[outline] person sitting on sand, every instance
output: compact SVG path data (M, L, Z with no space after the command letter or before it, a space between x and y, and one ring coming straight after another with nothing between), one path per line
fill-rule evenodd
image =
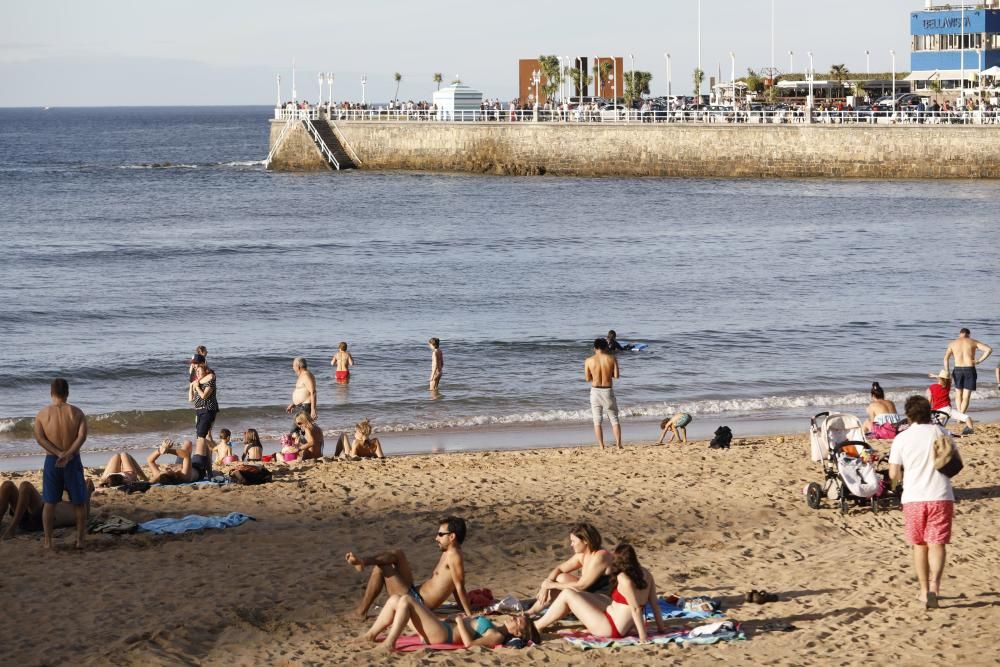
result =
M647 641L647 635L643 608L648 604L652 607L655 624L658 632L663 632L665 628L653 578L650 572L639 564L634 548L628 544L620 544L615 547L611 570L616 583L612 590L610 605L604 596L570 589L562 591L542 618L535 622L540 632L570 614L574 615L592 635L614 639L619 639L636 633L641 641Z
M526 613L533 615L540 613L548 606L561 590L571 590L591 593L602 596L607 600L611 588L610 569L613 556L606 550L601 548L603 539L597 529L589 523L578 523L571 528L569 542L573 552L573 556L553 569L542 583L535 602Z
M308 413L300 412L295 418L295 423L302 435L299 445L291 444L282 450L285 461L294 460L299 461L317 459L323 455L324 437L322 430L312 419ZM292 458L287 454L293 454Z
M258 432L252 428L245 431L243 441L244 445L241 460L247 462L261 462L263 458L263 447Z
M385 458L379 438L370 438L373 429L369 420L366 418L356 425L353 443L349 443L347 435L343 433L338 440L334 454L335 458L343 457L348 458Z
M4 540L13 538L19 529L24 532L43 532L43 514L44 504L41 494L36 487L25 480L19 486L8 480L0 483L0 528L4 518L9 513L12 518L10 523L0 536ZM54 506L54 527L59 528L76 526L76 513L74 507L67 499L69 493L64 493L63 500ZM93 480L87 480L86 484L89 494L93 494L94 488ZM85 515L89 517L90 503L89 496L85 506Z
M662 431L656 444L665 444L663 440L669 430L670 436L666 444L668 444L674 440L675 434L680 442L687 442L686 427L692 420L691 414L685 413L678 413L662 421L660 425Z
M384 588L390 596L409 596L430 610L437 608L453 595L466 614L471 616L471 608L465 589L464 557L462 547L466 533L466 523L461 517L448 516L439 522L435 540L442 553L430 579L417 588L409 561L402 550L396 549L371 557L360 557L351 552L346 553L346 561L360 573L369 565L373 568L362 600L354 610L356 617L365 618L369 609Z
M192 464L192 451L193 445L190 440L184 442L183 446L177 446L171 439L165 439L157 449L148 457L147 462L152 474L150 478L150 482L166 485L180 484L198 481L202 478L200 473ZM172 454L181 458L181 465L174 464L162 465L157 463L159 457L166 454Z
M111 456L97 484L98 487L115 487L140 480L148 481L146 475L137 461L128 452L122 452Z
M932 411L939 411L948 414L950 418L966 424L961 435L971 435L974 431L974 423L970 416L952 407L950 396L951 386L951 377L948 370L942 370L937 374L929 374L930 378L937 380L937 383L930 385L926 393L926 397L930 401Z
M382 631L388 631L379 649L393 652L397 640L409 624L425 644L453 644L460 643L467 648L478 647L491 648L505 644L512 639L520 639L526 646L529 642L540 645L541 636L533 621L525 614L514 615L501 624L493 622L485 616L470 617L460 613L451 621L444 621L422 604L409 595L391 595L373 625L364 636L364 640L374 643Z
M893 439L898 432L902 419L897 413L896 405L891 401L885 398L885 393L878 382L873 382L871 389L871 401L867 408L867 419L864 423L864 429L877 439Z
M230 441L231 437L231 431L224 428L220 430L220 439L213 449L214 459L214 465L226 465L237 462L238 458L232 453L232 449Z

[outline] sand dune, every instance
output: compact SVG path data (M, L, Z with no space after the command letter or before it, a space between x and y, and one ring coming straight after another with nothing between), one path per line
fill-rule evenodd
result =
M996 549L1000 425L986 425L961 442L967 467L956 480L960 500L940 611L926 612L915 604L916 585L898 511L875 514L860 508L843 517L831 502L821 511L809 510L801 493L805 483L822 479L815 464L809 463L805 435L738 440L731 451L710 451L703 441L665 447L636 445L619 454L589 448L404 457L380 462L326 462L279 469L272 485L215 489L155 488L145 495L101 494L94 499L94 512L143 520L157 516L246 512L258 520L238 528L179 537L91 536L84 554L64 547L45 555L38 535L21 536L0 546L3 639L0 646L3 664L33 665L67 663L135 665L220 664L238 665L422 663L445 665L545 662L603 664L684 662L688 664L905 664L993 664L995 629L1000 621L1000 555ZM722 597L730 617L743 622L749 640L712 646L642 647L582 652L558 638L524 651L475 651L382 657L346 643L367 627L346 615L363 589L363 579L342 561L346 550L366 552L390 545L406 549L419 576L426 576L438 556L432 533L444 513L466 516L470 527L466 548L469 587L528 597L555 562L568 556L567 525L582 518L599 526L608 544L630 540L664 592ZM762 587L779 594L780 602L764 605L743 603L743 592ZM39 480L36 473L4 478Z

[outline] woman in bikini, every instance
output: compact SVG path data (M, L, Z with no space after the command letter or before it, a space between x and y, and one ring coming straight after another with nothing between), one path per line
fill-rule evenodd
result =
M897 408L893 402L885 398L885 393L878 382L873 382L871 389L871 401L867 408L866 413L868 418L864 424L865 431L870 433L877 439L893 439L898 432L898 426L903 420L897 413Z
M610 569L612 557L608 551L601 548L602 537L595 527L588 523L579 523L572 527L569 538L573 556L552 570L541 586L534 605L526 612L530 615L541 613L563 589L591 593L601 595L606 601L610 591Z
M384 651L393 651L397 640L409 623L425 644L449 644L460 643L466 647L480 646L490 648L505 644L512 639L519 639L526 644L530 642L541 644L541 636L534 623L524 613L512 616L502 624L495 624L484 616L468 617L461 613L452 621L443 621L411 595L392 595L388 600L373 625L364 636L364 640L374 643L381 632L387 631L386 636L380 647Z
M140 480L147 481L147 477L138 463L130 454L123 452L111 456L97 484L98 487L115 487Z
M643 607L648 603L654 611L654 619L658 632L664 632L663 618L657 599L655 584L651 573L640 565L633 547L628 544L620 544L615 548L612 564L615 586L612 590L610 606L603 596L568 589L561 592L544 616L535 623L540 632L571 613L583 624L588 632L595 636L618 639L636 633L641 641L647 641Z
M186 441L183 446L179 446L169 439L165 439L157 449L148 457L147 462L152 474L150 482L164 485L189 483L202 479L201 474L192 464L192 451L193 445L190 441ZM159 457L166 454L172 454L181 458L182 462L180 465L175 464L161 465L157 463Z
M263 447L258 432L251 428L245 432L243 441L244 445L241 460L248 462L258 462L262 461L263 455Z
M369 438L373 430L369 420L366 418L358 423L357 422L353 443L350 443L346 434L341 434L336 445L334 458L385 458L379 438Z

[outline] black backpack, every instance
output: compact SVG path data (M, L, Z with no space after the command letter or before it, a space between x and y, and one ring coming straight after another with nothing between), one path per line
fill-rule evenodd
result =
M720 426L715 432L714 436L710 443L710 448L717 449L729 449L730 447L733 436L731 429L727 426Z

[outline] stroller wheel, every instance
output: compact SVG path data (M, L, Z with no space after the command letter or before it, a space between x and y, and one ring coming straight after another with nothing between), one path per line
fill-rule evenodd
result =
M877 497L873 497L871 500L871 508L874 513L879 513L881 510L880 503L880 499Z
M849 502L846 494L842 494L840 498L840 512L845 515L848 511L849 506Z
M822 487L817 483L811 483L807 485L806 494L807 505L812 509L819 509L822 501Z

